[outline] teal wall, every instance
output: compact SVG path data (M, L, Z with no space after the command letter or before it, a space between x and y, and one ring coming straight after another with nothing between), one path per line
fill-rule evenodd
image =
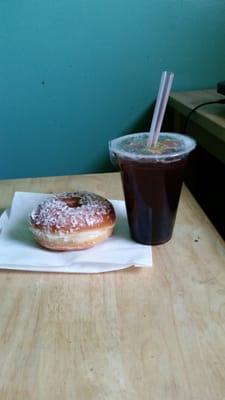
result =
M224 48L225 30L225 0L45 0L0 0L0 134L1 140L0 179L7 178L55 175L107 171L110 167L107 150L107 143L109 139L134 130L147 128L150 115L148 111L155 98L162 70L169 69L175 72L174 90L180 90L215 87L217 81L225 79L225 52Z

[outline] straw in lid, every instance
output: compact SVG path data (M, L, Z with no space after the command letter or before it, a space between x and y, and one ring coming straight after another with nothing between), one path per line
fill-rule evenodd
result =
M177 133L161 133L157 144L153 147L149 147L148 142L148 132L141 132L120 137L112 140L109 144L110 153L122 158L126 158L138 161L142 160L157 161L166 161L172 159L182 158L189 153L195 148L196 144L195 140L188 136Z

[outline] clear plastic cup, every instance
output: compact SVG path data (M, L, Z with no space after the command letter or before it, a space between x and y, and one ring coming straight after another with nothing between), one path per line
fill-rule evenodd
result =
M124 136L110 141L109 146L110 155L112 163L118 164L120 168L129 225L131 237L137 242L149 245L157 245L165 243L171 239L177 211L183 179L185 167L190 153L196 146L195 140L188 136L176 133L161 133L157 145L151 148L147 145L148 137L148 133L144 132Z

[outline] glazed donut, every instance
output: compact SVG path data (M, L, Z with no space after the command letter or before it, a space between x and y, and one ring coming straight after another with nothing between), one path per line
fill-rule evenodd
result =
M114 208L108 200L94 193L83 191L77 191L72 193L62 193L53 195L42 202L33 210L29 216L29 226L35 240L43 247L53 250L80 250L89 248L105 240L112 234L116 219Z

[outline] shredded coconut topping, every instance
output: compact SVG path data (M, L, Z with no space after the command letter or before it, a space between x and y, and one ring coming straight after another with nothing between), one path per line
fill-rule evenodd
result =
M110 202L102 197L96 194L84 191L78 191L71 193L62 193L54 195L40 203L37 208L32 211L29 219L31 224L38 228L43 229L48 232L60 231L69 232L73 232L81 229L98 225L102 223L104 218L110 220L114 211Z

